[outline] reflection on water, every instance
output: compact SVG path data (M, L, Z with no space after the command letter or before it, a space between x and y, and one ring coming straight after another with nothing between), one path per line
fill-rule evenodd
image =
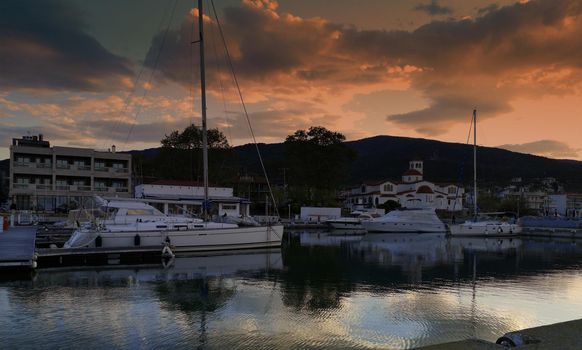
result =
M343 348L347 347L401 349L473 337L494 340L507 331L582 317L582 242L569 240L548 240L477 238L448 238L439 234L391 234L345 235L305 232L286 234L283 249L239 252L235 254L180 257L165 267L161 264L126 266L42 269L33 275L7 279L0 283L0 340L11 347L60 348L233 348Z

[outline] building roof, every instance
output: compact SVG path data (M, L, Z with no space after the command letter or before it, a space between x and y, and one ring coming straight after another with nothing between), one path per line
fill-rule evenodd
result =
M422 176L422 173L417 170L413 169L409 169L403 173L403 176Z
M433 194L434 192L429 186L423 185L424 186L420 186L417 190L416 193L423 194Z
M415 190L408 190L406 191L398 192L397 195L400 195L410 193L415 192Z

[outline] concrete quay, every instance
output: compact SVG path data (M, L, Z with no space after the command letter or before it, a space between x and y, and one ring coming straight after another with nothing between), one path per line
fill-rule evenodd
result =
M504 336L512 340L516 346L512 347L504 346L490 342L476 339L472 339L417 348L414 350L481 350L508 349L539 350L577 350L582 349L582 319L575 320L521 330L508 333Z

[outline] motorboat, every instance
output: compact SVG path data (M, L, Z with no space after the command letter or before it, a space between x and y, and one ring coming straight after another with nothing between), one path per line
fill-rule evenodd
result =
M439 233L444 233L448 230L446 226L438 217L433 208L424 208L420 209L394 210L381 217L362 222L363 227L369 232L394 232Z
M330 226L332 229L339 230L364 230L362 223L365 221L367 221L379 216L369 213L357 213L349 217L342 217L334 219L330 219L326 221L326 224Z
M101 199L102 204L100 208L105 217L83 225L74 232L64 246L66 248L99 247L119 248L141 246L162 246L166 244L171 245L175 251L199 251L280 246L284 228L280 225L271 225L256 227L240 227L236 224L211 222L185 216L170 216L145 203L141 202L122 200L109 200Z

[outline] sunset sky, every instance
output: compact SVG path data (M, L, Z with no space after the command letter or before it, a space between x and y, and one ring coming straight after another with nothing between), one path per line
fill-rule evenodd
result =
M582 0L411 0L214 0L259 142L279 142L298 129L319 125L344 133L351 140L377 135L418 137L465 143L473 107L478 109L479 144L558 158L582 159ZM199 120L198 46L189 44L198 38L195 0L103 0L97 1L69 0L57 1L7 0L0 2L0 159L7 158L11 137L42 133L54 145L106 148L113 144L123 150L157 147L162 136ZM250 135L228 69L213 13L208 12L206 43L210 127L219 127L234 145L250 142Z

